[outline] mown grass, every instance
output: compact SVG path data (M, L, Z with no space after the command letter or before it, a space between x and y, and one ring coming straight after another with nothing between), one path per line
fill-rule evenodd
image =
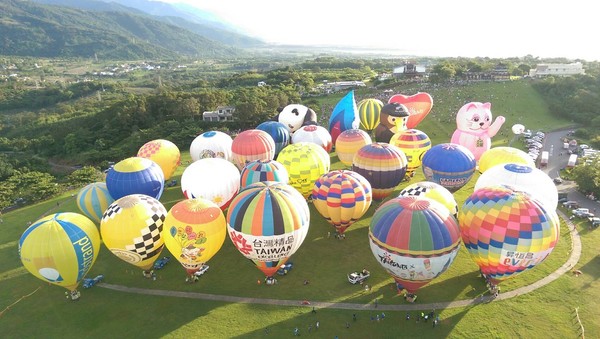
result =
M308 326L313 325L310 335L321 337L359 338L436 337L564 338L578 336L578 326L573 322L574 308L578 306L588 337L598 337L600 328L597 280L600 267L596 249L600 243L599 234L589 230L584 223L578 225L583 243L583 254L577 267L585 273L577 278L569 274L529 294L507 300L459 308L438 309L442 322L436 327L414 320L417 312L411 310L412 320L405 320L406 311L385 311L385 320L370 320L382 310L373 308L376 297L380 305L405 305L403 298L396 293L393 281L375 260L369 249L367 234L370 217L379 204L373 204L368 214L349 229L345 241L328 238L326 233L334 231L311 206L311 224L307 240L293 257L294 269L275 286L257 285L263 274L240 255L228 239L210 263L211 269L195 284L186 284L184 269L174 261L158 272L156 281L143 279L139 269L119 260L102 246L100 256L88 276L104 273L107 283L152 289L198 292L246 297L359 303L366 305L364 310L357 311L323 308L312 314L310 307L290 307L218 302L184 298L151 296L119 292L98 287L83 290L80 302L71 302L64 297L64 290L36 279L22 268L17 251L17 241L28 223L45 214L60 211L78 211L70 192L57 198L5 214L0 239L0 309L6 308L0 317L0 328L3 337L17 338L38 337L52 338L171 337L201 336L210 338L257 337L288 337L297 326L303 336L309 335ZM506 144L511 126L520 112L524 114L519 123L545 130L561 127L567 124L550 116L526 82L502 84L484 84L457 88L445 87L427 89L434 98L435 109L419 128L429 134L435 144L448 141L454 125L446 121L466 101L491 101L494 115L504 115L508 118L496 145ZM465 249L461 249L455 261L448 271L419 291L417 304L470 299L485 293L485 284ZM561 240L548 260L537 267L501 284L503 293L536 281L563 265L570 253L570 239L566 227L561 225ZM370 292L347 282L346 273L367 267L373 273L367 283L373 287ZM183 198L179 186L166 189L161 201L169 208ZM454 196L460 204L471 193L478 174ZM344 168L332 153L333 168ZM184 145L180 147L184 154L183 165L190 161ZM423 180L423 174L418 171L412 182ZM402 182L392 196L407 184ZM316 321L320 321L320 329L313 328ZM184 171L181 165L177 177ZM307 278L311 284L302 285ZM351 319L357 313L356 323Z

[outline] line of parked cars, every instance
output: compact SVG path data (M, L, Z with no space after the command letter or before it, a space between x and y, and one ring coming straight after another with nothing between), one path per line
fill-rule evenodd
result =
M528 154L535 162L539 156L542 148L545 135L542 131L538 131L534 133L528 130L522 134L526 138L524 141L528 150Z

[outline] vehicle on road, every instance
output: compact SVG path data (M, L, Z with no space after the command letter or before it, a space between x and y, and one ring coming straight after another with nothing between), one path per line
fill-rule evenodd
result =
M549 157L549 153L548 151L544 151L541 154L540 166L544 166L548 165Z
M567 164L567 168L572 168L576 165L578 157L578 155L576 154L571 154L569 157Z
M563 206L567 208L574 209L580 208L579 207L579 203L576 201L565 201L567 202L563 202Z

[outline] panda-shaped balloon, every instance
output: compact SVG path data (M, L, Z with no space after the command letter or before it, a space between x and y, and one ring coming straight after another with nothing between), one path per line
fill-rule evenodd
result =
M289 130L291 134L303 126L310 125L317 125L317 116L315 112L311 109L303 105L297 104L291 104L286 106L279 111L278 115L272 118L273 121L277 121L285 125Z

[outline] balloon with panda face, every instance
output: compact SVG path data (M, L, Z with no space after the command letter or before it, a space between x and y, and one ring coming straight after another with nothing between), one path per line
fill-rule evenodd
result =
M277 121L285 125L289 129L290 133L294 133L297 130L303 126L310 125L317 125L317 117L315 112L311 109L306 106L298 104L291 104L284 107L272 120Z

